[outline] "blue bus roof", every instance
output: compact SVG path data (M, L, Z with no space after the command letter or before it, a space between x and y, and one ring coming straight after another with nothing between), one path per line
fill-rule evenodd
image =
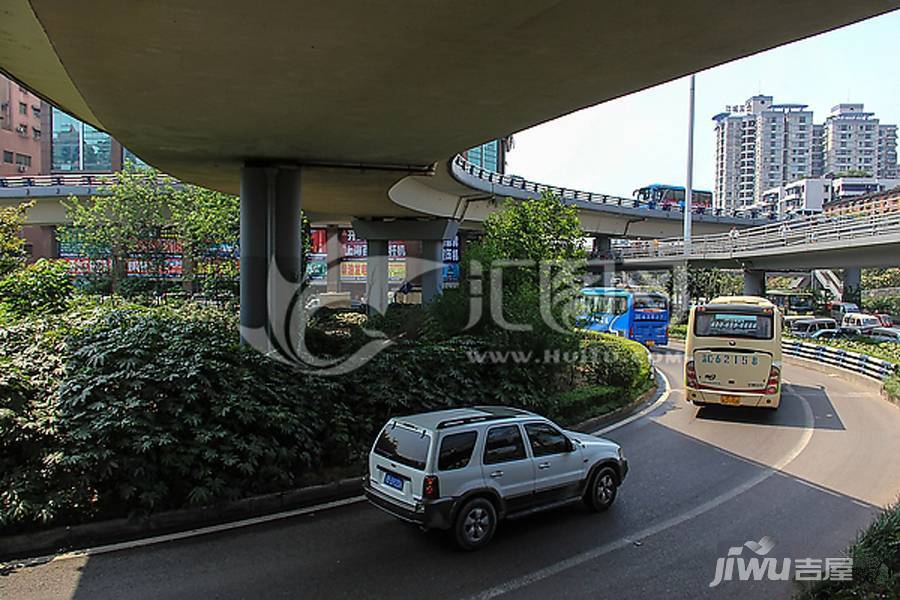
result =
M652 183L642 188L638 189L669 189L677 191L684 191L686 187L680 186L657 183ZM713 193L707 190L701 190L694 187L694 192L703 193Z

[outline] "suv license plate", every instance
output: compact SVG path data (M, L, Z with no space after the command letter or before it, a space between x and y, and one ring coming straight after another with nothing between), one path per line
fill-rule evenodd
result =
M389 486L401 491L403 490L404 483L401 478L391 473L386 472L384 476L384 483Z
M733 405L740 405L740 397L732 395L722 395L721 400L722 404Z

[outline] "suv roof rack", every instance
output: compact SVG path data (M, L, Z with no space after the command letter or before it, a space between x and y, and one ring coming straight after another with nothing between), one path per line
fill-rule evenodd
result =
M501 419L508 418L514 415L498 415L485 414L481 415L475 415L467 417L459 417L439 422L436 428L441 429L460 425L464 425Z

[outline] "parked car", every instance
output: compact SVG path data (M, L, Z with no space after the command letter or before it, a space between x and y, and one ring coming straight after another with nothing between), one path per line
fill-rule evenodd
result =
M822 330L833 330L837 329L837 324L835 320L830 318L800 318L787 321L790 331L790 335L799 338L810 338L815 333Z
M831 317L835 319L838 323L842 322L844 315L852 313L859 313L860 309L857 304L848 302L833 302L830 307L830 311Z
M888 328L893 327L894 323L892 316L884 313L876 313L878 312L872 314L878 318L881 323L881 325Z
M370 452L364 487L365 495L373 505L402 520L413 523L424 529L448 529L459 547L466 550L476 550L486 545L494 535L498 521L581 501L594 511L603 511L611 506L628 471L628 463L618 445L608 440L563 429L547 419L534 413L509 407L485 406L470 408L443 410L390 419L379 434Z
M850 333L857 334L864 334L881 325L880 321L876 316L860 313L849 313L844 315L843 319L840 327Z
M900 329L888 327L876 327L865 335L874 341L883 342L889 342L900 343Z
M813 333L810 337L811 340L826 340L850 337L850 334L840 329L823 329Z

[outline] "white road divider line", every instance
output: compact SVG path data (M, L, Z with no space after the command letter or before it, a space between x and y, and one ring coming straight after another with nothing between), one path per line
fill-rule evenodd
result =
M638 541L657 534L688 521L721 505L744 493L780 471L802 453L812 439L814 428L814 420L812 411L807 401L800 397L805 416L805 426L801 437L792 449L775 464L767 468L741 485L685 512L588 551L584 552L485 590L471 597L471 600L488 600L520 589L598 558L613 551L624 548ZM669 387L665 375L661 373L666 381L667 392Z
M668 400L672 390L668 378L663 374L661 370L656 369L664 384L664 390L658 399L649 406L643 409L637 413L627 418L610 425L597 431L591 433L591 435L599 436L624 426L654 411L661 405Z
M319 512L352 504L365 500L364 495L348 498L297 509L242 520L183 531L170 534L155 536L137 540L105 545L53 555L32 558L23 560L0 563L0 570L11 568L21 568L54 562L130 549L241 528L287 518Z

